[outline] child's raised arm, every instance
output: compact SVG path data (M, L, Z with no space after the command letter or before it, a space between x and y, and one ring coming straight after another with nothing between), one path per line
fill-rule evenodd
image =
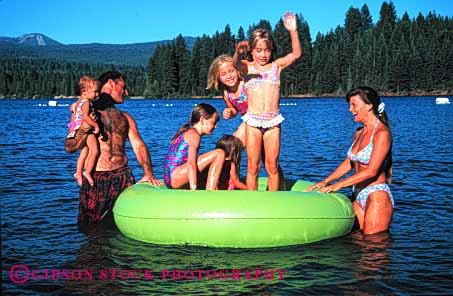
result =
M85 122L94 128L94 129L93 133L95 134L99 133L99 127L98 123L91 118L90 113L90 106L89 102L86 102L86 103L82 105L83 121Z
M223 117L228 120L229 119L234 118L237 114L238 113L237 109L233 106L228 97L228 92L225 90L223 90L223 97L226 107L223 112Z
M292 46L292 52L283 57L276 60L276 64L277 62L282 70L283 69L294 63L301 55L301 49L300 42L297 29L297 23L296 16L291 13L285 13L284 18L284 26L290 33L291 42Z
M236 166L234 162L232 162L231 165L230 174L230 178L233 183L235 188L242 190L247 190L247 185L241 182L237 170Z
M198 172L197 163L197 158L199 147L201 137L192 129L188 130L184 136L189 145L187 162L188 168L188 175L189 185L191 190L197 190L197 170Z
M245 75L248 73L248 61L246 60L240 60L240 56L244 53L249 49L249 45L247 41L241 41L237 43L233 57L233 63L236 68L237 69Z

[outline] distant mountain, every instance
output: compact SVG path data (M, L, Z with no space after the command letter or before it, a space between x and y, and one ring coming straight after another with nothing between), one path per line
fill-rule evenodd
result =
M37 33L27 34L17 38L5 37L0 37L0 58L30 58L53 59L92 64L137 65L146 66L150 57L153 53L155 48L160 44L171 42L171 40L166 40L143 43L121 44L102 44L98 43L86 44L77 44L65 45L42 34ZM185 37L186 44L191 50L195 42L196 38L192 37Z
M64 45L42 34L36 33L29 33L31 34L26 34L16 38L6 37L0 37L0 42L6 42L12 44L20 45L41 46L51 46Z

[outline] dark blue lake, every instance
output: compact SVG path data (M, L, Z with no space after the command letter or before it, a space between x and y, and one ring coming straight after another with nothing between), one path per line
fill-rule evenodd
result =
M391 186L396 206L389 234L366 237L356 233L341 238L293 247L251 250L163 246L147 244L128 239L114 229L100 229L88 234L79 233L76 222L78 209L78 186L72 178L77 155L67 155L63 147L71 100L60 100L57 107L47 107L47 100L2 100L0 112L0 163L2 275L2 295L135 295L139 294L230 295L256 295L351 294L358 295L397 294L452 295L453 291L453 235L452 226L453 202L453 105L435 105L435 97L403 97L399 98L384 98L394 138L393 153L393 182ZM333 170L344 158L356 128L344 99L283 99L281 109L286 120L283 125L280 162L287 178L319 181ZM201 100L129 100L118 108L129 112L135 117L144 140L150 150L156 175L162 179L164 158L171 138L179 126L188 121L191 108ZM239 280L206 279L182 280L162 279L161 274L163 270L222 270L285 270L284 277L270 280L243 277ZM226 133L231 134L240 122L239 118L229 121L221 120L212 136L203 138L201 151L213 149L216 140ZM64 277L60 270L93 270L93 278L83 273L80 279ZM133 276L123 271L151 269L154 279ZM131 166L138 180L142 171L128 145ZM30 271L30 280L18 284L27 274L20 265L25 265ZM223 109L223 100L210 100L219 109ZM109 277L100 278L99 272L109 270ZM242 177L246 166L242 165Z

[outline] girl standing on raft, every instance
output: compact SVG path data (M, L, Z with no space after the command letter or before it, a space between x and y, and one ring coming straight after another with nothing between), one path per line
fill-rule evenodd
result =
M224 119L228 120L233 118L238 114L245 115L248 110L248 103L246 90L243 78L241 77L241 73L235 68L232 57L228 55L220 55L212 61L208 73L208 82L207 89L217 90L220 88L223 93L223 97L226 107L223 112ZM245 147L245 137L246 123L243 121L233 134L233 136L237 138L242 142L242 146ZM280 185L280 189L285 188L285 183L282 170L279 164L278 169ZM264 161L265 158L263 150L261 157ZM237 185L236 188L240 188Z
M216 127L216 123L219 121L219 116L215 108L209 104L201 103L193 108L189 123L182 126L177 132L173 138L169 149L164 167L164 181L168 188L178 189L185 187L188 183L191 190L197 190L198 173L208 168L208 174L206 188L208 190L216 190L225 157L225 152L220 149L213 150L198 156L199 147L202 136L211 134Z
M284 27L290 32L292 47L292 52L274 61L273 54L276 50L276 45L269 31L262 29L255 30L248 41L238 42L233 59L238 68L246 77L245 87L248 100L248 111L242 118L246 125L246 148L248 161L247 176L247 186L249 190L257 190L257 183L261 153L261 147L264 143L265 159L265 165L268 175L268 185L269 191L277 191L279 187L278 158L280 151L280 124L284 119L279 111L280 89L280 75L281 71L296 61L301 55L300 43L297 31L296 15L287 12L284 16ZM246 49L250 60L239 60L239 56Z
M349 110L352 114L355 122L360 122L364 125L355 132L352 144L348 151L346 159L339 165L335 171L322 181L308 188L307 192L318 188L325 193L339 190L345 187L353 186L353 195L355 199L353 205L360 227L364 234L372 234L388 230L393 213L394 201L388 185L391 176L392 158L392 137L389 127L387 115L384 109L384 104L375 90L369 87L359 87L348 92L346 99L349 104ZM329 183L340 178L354 168L355 174L330 186Z

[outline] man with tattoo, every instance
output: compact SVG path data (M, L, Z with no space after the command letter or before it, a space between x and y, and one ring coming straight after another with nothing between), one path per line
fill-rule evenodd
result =
M100 123L101 131L98 139L100 152L93 177L94 181L93 187L84 177L80 192L80 199L78 221L80 226L98 223L107 216L112 217L112 209L117 198L122 191L135 183L135 179L128 165L128 160L125 150L126 139L129 139L134 152L144 172L144 177L138 182L148 182L154 185L161 185L160 181L154 177L150 155L147 147L140 135L135 121L131 115L116 108L114 104L120 104L124 102L124 96L128 96L125 80L121 73L114 71L108 71L99 77L100 96L93 104Z

